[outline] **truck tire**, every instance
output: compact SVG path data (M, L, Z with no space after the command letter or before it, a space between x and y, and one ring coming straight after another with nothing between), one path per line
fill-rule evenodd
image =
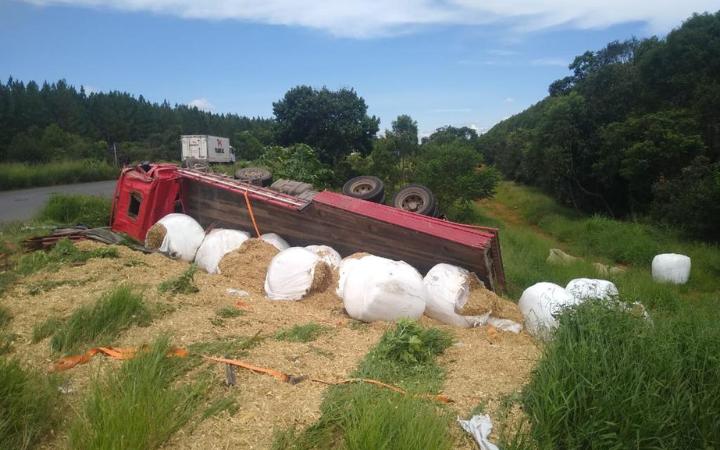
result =
M278 192L283 193L290 195L298 196L304 192L313 190L313 186L311 184L293 180L284 179L280 179L272 183L271 187L269 188Z
M404 187L397 192L393 198L392 205L397 208L416 213L429 216L433 215L437 207L436 198L430 189L420 184L411 184Z
M345 195L373 202L380 203L384 201L384 183L378 178L374 176L360 176L351 179L344 184L342 191Z
M181 163L181 167L206 172L208 172L210 168L207 160L195 158L187 158Z
M241 181L251 184L265 187L270 185L272 181L272 175L270 171L266 169L258 167L249 167L236 170L235 174L235 178Z

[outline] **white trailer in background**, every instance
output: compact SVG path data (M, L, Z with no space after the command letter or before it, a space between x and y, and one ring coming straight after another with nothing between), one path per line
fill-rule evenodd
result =
M182 162L188 159L205 160L210 163L231 163L235 162L235 156L228 138L208 135L181 135L182 151Z

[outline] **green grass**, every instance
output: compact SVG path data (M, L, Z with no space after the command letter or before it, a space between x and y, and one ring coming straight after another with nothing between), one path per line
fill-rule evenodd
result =
M82 306L74 311L72 315L57 328L51 339L51 346L53 350L68 353L76 352L82 348L92 345L110 344L121 331L133 325L148 325L152 319L141 295L134 292L127 286L119 286L106 293L92 306Z
M236 307L224 307L219 309L216 313L220 318L233 318L243 316L246 312Z
M111 371L93 383L80 415L70 426L69 447L76 449L150 449L159 447L177 430L191 420L202 402L209 386L207 380L203 379L191 383L177 384L176 379L182 373L180 359L166 356L170 348L167 338L161 338L153 344L149 351L124 363L119 370Z
M524 404L532 423L532 435L540 449L567 448L601 448L707 449L720 447L720 329L717 325L717 316L687 306L677 313L657 316L650 322L618 310L595 304L586 304L560 318L561 324L552 342L548 345L527 389Z
M0 306L0 329L4 328L7 324L11 321L12 317L10 313L7 309L1 305Z
M63 321L55 317L50 317L44 321L37 324L33 327L31 339L32 343L36 343L46 338L51 336L63 325Z
M199 292L199 288L195 285L194 280L195 273L197 272L197 266L193 263L178 277L162 282L158 287L159 292L163 293L182 294L190 294Z
M54 426L58 422L57 418L56 407L59 403L59 394L54 382L54 378L50 378L46 375L23 368L15 359L0 358L0 447L10 449L22 449L33 448Z
M85 182L115 179L119 173L119 169L115 168L104 162L92 160L78 160L74 161L63 161L34 165L18 163L0 163L0 190L19 189L32 187Z
M452 415L448 409L430 400L413 395L401 395L379 387L359 383L331 387L327 391L321 407L321 417L316 423L301 432L292 429L276 432L273 448L278 449L404 449L451 449L455 443L449 427L454 426ZM369 353L351 376L376 379L403 387L416 394L435 393L442 384L445 372L435 363L435 356L443 351L452 342L449 336L437 330L424 328L412 322L402 320L392 329L385 333L384 337ZM414 346L416 339L421 340L424 345ZM412 355L416 362L411 362L408 354Z
M280 330L275 334L275 338L279 340L294 342L302 342L304 343L314 341L321 335L327 331L327 328L315 323L311 322L303 325L296 325L288 329Z
M61 225L74 225L81 224L91 227L97 227L108 226L110 221L111 200L95 196L76 194L53 194L36 217L40 221L53 223Z
M64 266L82 264L93 258L117 258L119 255L117 249L113 247L103 247L91 250L79 250L69 239L61 239L48 251L38 250L20 257L15 268L15 272L19 275L28 275L44 269L55 271Z

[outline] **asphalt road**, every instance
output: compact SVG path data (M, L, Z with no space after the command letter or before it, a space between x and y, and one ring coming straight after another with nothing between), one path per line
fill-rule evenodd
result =
M7 191L0 191L0 223L15 221L22 221L30 219L38 212L53 193L94 195L109 198L113 195L116 183L115 179L110 181L106 181L42 187L21 190Z

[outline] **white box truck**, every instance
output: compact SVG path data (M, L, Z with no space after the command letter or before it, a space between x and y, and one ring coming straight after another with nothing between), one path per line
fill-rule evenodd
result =
M234 149L230 145L229 138L206 135L181 135L182 151L182 161L192 158L192 159L205 160L211 163L235 163Z

